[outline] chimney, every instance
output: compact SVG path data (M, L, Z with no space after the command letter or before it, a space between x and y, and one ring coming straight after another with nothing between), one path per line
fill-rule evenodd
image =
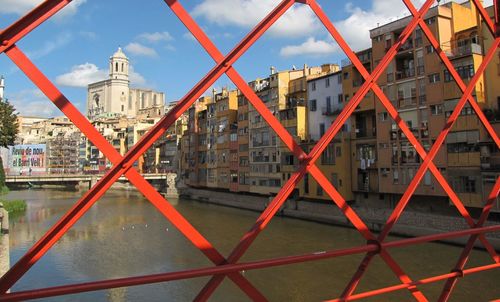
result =
M308 69L308 65L306 64L304 64L303 69L303 75L306 76L310 74L310 71Z

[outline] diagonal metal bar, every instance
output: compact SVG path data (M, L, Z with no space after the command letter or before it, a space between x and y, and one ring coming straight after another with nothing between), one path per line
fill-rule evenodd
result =
M34 29L47 20L71 2L73 0L46 0L37 7L24 16L22 17L0 33L0 53L3 53L5 50L14 45L21 39Z
M427 153L410 130L405 122L400 118L398 113L392 104L384 94L378 85L379 84L374 83L373 90L382 103L387 109L392 118L396 121L398 125L406 135L408 139L415 147L420 156L424 159L427 155ZM430 161L429 168L443 187L459 210L459 211L466 220L470 227L474 227L475 223L467 210L451 187L432 161ZM357 57L353 57L353 62L357 62L360 67L359 73L366 79L368 79L369 75L368 71L366 70ZM481 240L494 259L497 257L495 250L487 241L484 236L480 236ZM424 21L419 19L420 26L428 29ZM412 13L417 17L417 10L413 7ZM461 79L453 68L454 76L456 76L461 82ZM497 135L493 130L493 136ZM445 54L440 51L441 56ZM444 59L449 61L447 57ZM436 48L440 46L437 44ZM330 21L325 23L331 23Z
M357 294L350 296L347 300L343 298L336 299L332 300L328 300L328 302L341 302L358 300L370 297L379 296L383 294L405 289L419 285L429 284L445 280L446 278L462 276L465 276L477 273L500 268L500 263L498 263L467 269L460 272L453 272L428 278L413 282L410 284L403 284L391 286L384 288L379 289ZM500 300L495 300L491 302L497 302Z
M260 269L286 265L290 264L310 262L347 256L369 252L375 252L381 247L373 242L368 244L360 246L334 250L316 252L298 255L294 255L262 260L233 264L227 264L214 267L208 267L185 270L178 272L169 272L156 274L95 281L46 288L21 291L0 295L1 301L19 301L23 300L45 298L68 294L72 294L128 286L134 286L178 280L182 280L213 275ZM482 233L500 232L500 225L436 234L385 242L380 244L383 249L397 248L452 238L455 238Z
M487 54L472 80L470 82L464 94L459 101L444 128L437 138L434 144L415 175L413 179L384 226L379 236L379 240L383 241L389 233L393 226L397 221L410 199L424 175L430 163L436 155L445 139L458 117L467 100L481 75L491 60L500 42L500 39L496 39L492 47ZM359 278L356 273L356 277L351 281L346 290L346 296L349 296L349 291L351 294L353 290L359 282ZM371 258L368 254L366 258ZM360 266L359 270L363 269Z
M181 114L189 108L204 91L208 90L211 85L248 49L249 43L253 43L257 39L275 22L278 17L286 11L285 6L281 6L272 12L247 35L226 57L224 61L216 65L179 103L149 131L141 139L116 165L90 190L86 193L60 221L54 225L44 237L48 244L53 244L90 208L121 175L127 171L138 158L142 154L152 145ZM1 283L0 289L6 291L4 283Z
M315 149L308 155L304 157L304 153L299 147L298 149L294 148L294 143L293 138L289 137L289 133L284 129L286 133L287 134L283 133L280 137L291 150L293 147L293 150L294 154L302 156L303 162L301 166L301 170L296 174L300 175L294 180L295 184L289 188L293 189L292 191L296 184L300 180L303 175L309 171L318 181L322 187L326 188L329 194L337 205L339 205L344 212L345 213L350 213L349 210L353 210L348 207L346 208L342 207L342 203L346 203L345 202L342 197L331 184L322 173L314 164L314 161L318 158L322 151L324 151L324 147L319 146L321 147L316 146L319 153L317 153L315 160L314 157L315 155L313 151L315 150ZM375 76L371 76L371 80L366 81L370 83L365 87L366 91L356 94L363 95L359 99L354 102L354 98L351 100L350 105L357 104L353 106L348 110L344 110L343 114L344 113L348 113L346 115L341 117L341 119L347 119L352 113L355 107L359 104L364 96L363 93L366 94L370 88L374 90L376 94L384 96L382 97L382 101L384 104L384 100L388 101L384 94L383 93L378 86L373 82L375 82L377 77ZM285 192L283 195L284 199L282 200L280 205L280 201L275 199L273 202L275 204L269 205L271 206L264 212L268 214L264 215L265 219L269 219L273 216L275 212L284 201L290 193L291 191L287 193ZM65 4L61 6L57 9L55 8L57 5L61 5L64 1L51 0L47 0L47 1L42 4L49 4L54 5L54 10L54 11L50 10L46 11L47 15L45 14L41 14L43 15L39 17L42 21L40 23L47 19L50 14L53 13L68 3L70 2L65 0ZM226 60L225 64L222 64L223 66L226 70L225 71L228 75L229 77L232 73L233 78L234 77L233 81L237 82L239 81L243 82L242 86L247 86L248 90L249 89L248 85L245 84L243 80L236 72ZM468 99L463 102L467 101L471 102L471 105L478 114L479 117L485 126L486 127L490 126L489 125L484 116L480 110L479 106L475 103L475 101L474 103L469 91L468 95L464 93L464 96L467 95ZM485 15L485 19L488 24L490 31L492 31L492 28L491 21L488 17L485 10L481 7L478 0L474 0L475 4L477 5L480 12L484 17ZM0 48L1 52L8 48L13 46L15 42L14 39L10 39L10 41L1 37L0 41L3 42L2 46L5 48ZM407 288L411 290L414 289L418 282L405 282L403 281L404 284L398 287L404 286L401 288ZM481 217L478 222L476 228L481 222L482 218L486 219L489 212L489 208L491 207L491 203L488 207L488 205L483 209L483 213ZM337 130L333 130L334 134L332 135L331 139L325 139L325 137L324 137L319 141L326 145L323 146L327 147L325 146L331 141L338 131L338 128ZM130 169L130 166L125 165L121 167L128 177L128 174L134 169ZM294 2L298 2L308 4L313 3L313 5L316 5L315 1L311 0L297 0ZM494 139L498 146L498 137L495 132L490 131L493 128L489 129L490 135L494 138ZM429 168L432 172L435 167L433 163L431 158L428 162L428 170ZM463 206L459 200L458 197L454 200L453 196L449 196L454 202L458 201L457 206L460 209L459 205ZM242 48L248 48L250 44L254 42L254 41L259 38L257 37L252 41L248 40L246 40L250 42L246 45L243 45ZM271 126L274 124L273 119L276 120L273 116L270 119L266 120ZM407 128L406 124L403 121L402 126L400 124L400 129L401 127L404 133L405 130L406 132L405 127ZM346 214L347 217L357 217L357 216L353 211L350 215ZM117 160L118 164L123 163L128 163L125 161L122 160L124 159L121 159ZM417 146L421 147L421 146L417 141L417 145L413 141L412 143L416 148L418 150ZM424 153L419 153L424 159L424 163L426 157L425 150ZM31 30L38 25L35 25L30 28L27 32L22 35L21 36L21 37ZM258 99L255 95L255 98L257 98L257 105L262 104L260 105L264 105ZM385 244L384 243L379 241L377 245L377 246L381 246ZM408 37L404 38L401 38L401 36L398 42L402 42L403 41ZM395 263L392 265L388 263L390 267L394 270L394 269L393 265L398 265ZM385 251L381 248L381 255L383 256ZM355 56L352 52L347 52L348 56L350 55L354 55ZM440 184L443 185L448 185L446 181ZM265 112L269 114L270 114L269 110L266 108ZM337 127L333 125L330 127L329 131L333 128ZM147 183L143 178L139 176L139 178L143 181ZM167 3L169 2L173 3L177 1L166 1ZM392 106L385 106L388 107L388 111L391 107L394 109ZM396 111L396 115L392 115L390 116L394 116L398 118L397 113ZM396 45L396 44L392 47L397 49ZM422 20L420 18L419 23L422 23ZM27 23L27 26L30 26L31 23ZM344 46L343 48L348 47L347 45L342 45ZM5 33L5 31L0 34L0 36ZM387 54L384 58L384 59L388 57L388 55ZM496 4L498 5L498 0L496 0ZM497 21L497 28L498 26L498 19L496 19ZM216 62L220 63L223 61L219 62L217 59ZM250 94L254 93L250 90ZM61 106L65 106L64 104L60 104ZM264 21L259 24L261 24L265 23ZM385 67L381 69L382 70L386 69L385 68ZM441 175L442 176L439 172L437 175ZM376 69L373 74L371 75L375 74ZM337 193L338 197L335 197ZM87 206L84 203L83 206ZM461 211L461 213L466 213L462 211ZM23 27L22 26L18 28L18 29ZM220 76L223 72L218 75ZM247 96L248 93L244 94ZM184 110L187 109L188 105ZM413 30L410 30L410 34L411 32ZM339 123L340 125L344 123ZM114 148L112 149L116 152ZM256 230L257 232L261 230ZM363 234L361 230L359 231ZM230 273L226 273L224 275L228 274ZM498 44L495 46L498 47ZM498 11L498 7L497 5L497 9ZM336 38L334 34L334 38ZM341 36L339 36L340 38L341 40ZM242 51L244 52L246 49ZM388 59L389 61L392 59ZM463 88L462 90L465 92ZM278 130L280 129L278 126ZM493 134L492 136L491 134L492 132ZM365 232L366 234L366 230L364 230ZM450 276L448 277L452 277L454 276ZM498 14L497 10L496 13ZM237 81L234 80L235 78ZM155 127L158 126L157 124ZM113 180L110 181L114 182ZM213 269L217 269L217 266L216 268ZM140 152L139 157L141 153ZM37 21L36 19L35 22ZM489 23L487 22L490 21ZM498 32L497 34L498 37ZM10 43L12 44L7 44ZM446 66L446 61L445 64ZM459 82L458 80L457 83ZM378 93L376 92L379 91ZM368 232L369 234L369 229ZM481 235L480 238L482 237ZM498 27L497 30L498 31Z
M299 146L295 144L294 140L275 118L275 117L271 115L270 119L266 119L266 114L270 114L269 110L259 101L257 96L253 96L253 91L251 91L243 80L234 75L229 74L234 70L230 69L227 74L246 96L254 106L257 106L257 109L268 123L273 126L274 129L292 152L294 152L296 156L300 158L304 155ZM383 257L393 269L397 275L403 278L402 282L410 282L411 280L405 276L405 275L393 260L384 252ZM189 17L186 12L181 9L180 5L174 9L178 10L177 15L191 20L182 21L188 26L192 26L196 27L196 25ZM191 32L196 33L195 37L200 41L206 41L207 37L203 37L203 33L199 28L195 28ZM277 209L285 201L283 200L275 199L277 204L270 203L269 209ZM336 191L327 180L325 183L326 186L330 185L332 187L325 190L332 196ZM340 208L345 210L345 202L342 197L338 203L336 199L332 199L339 205ZM215 47L213 44L209 46L204 46L209 53L214 51ZM363 224L357 228L366 233L367 229L366 225ZM212 55L217 62L217 56L223 56L215 51ZM262 213L268 217L271 217L275 214L271 211L269 214L268 212ZM256 235L257 231L255 230L262 230L262 226L259 228L255 228L252 234ZM311 173L316 177L314 173L322 172L318 169L317 169ZM252 240L246 240L248 247ZM245 88L241 86L247 86L248 93L245 92ZM351 214L355 212L349 210L347 213ZM263 106L262 110L259 110L259 105ZM370 241L372 236L366 236ZM286 199L288 195L284 197ZM251 238L252 236L246 237ZM332 188L334 192L331 191ZM360 218L356 216L355 218ZM209 296L208 294L205 298Z
M419 20L419 25L428 39L431 44L436 51L442 62L446 67L455 81L462 93L464 93L467 87L467 86L459 75L451 61L446 54L441 48L439 43L430 30L426 23L422 20ZM481 122L496 144L499 149L500 147L500 140L498 135L489 122L481 109L471 94L467 99L469 103L473 108ZM413 15L415 16L417 12L414 6L410 0L403 0L404 3Z
M438 180L442 180L440 182L447 191L451 198L460 210L462 215L466 218L471 228L474 224L474 222L456 195L446 181L435 167L431 161L431 170L435 175ZM399 120L399 125L405 133L409 139L416 148L416 149L423 158L425 157L425 152L423 149L419 148L420 144L414 144L417 142L415 138L404 122L397 116L397 119L394 115L394 113L397 115L397 111L388 110L390 111L392 117L396 120ZM382 101L386 107L393 107L391 103L387 99L378 86L375 84L373 89L377 95ZM366 79L367 74L368 74L362 65L363 64L357 63L361 66L357 69L361 69L360 72ZM485 245L493 256L496 255L494 250L489 244L485 244ZM353 56L354 57L350 59L354 62L359 61L357 57ZM416 18L418 17L417 13L414 8L412 12ZM492 137L496 137L496 133L490 129L490 133L493 133ZM423 20L419 20L419 24L425 24ZM482 241L487 243L483 236Z
M383 71L394 57L400 45L406 41L414 29L417 25L418 21L422 19L434 1L426 1L420 10L419 15L412 19L400 36L397 42L389 50L373 72L370 77L366 78L366 82L362 86L355 95L351 101L352 103L356 97L359 97L359 103L366 94L369 88L374 86L376 81ZM339 45L347 55L348 57L358 70L364 70L363 66L353 51L349 47L321 9L315 1L311 0L308 3L327 29L336 40ZM364 261L350 283L351 291L352 292L359 281L370 261ZM416 300L422 300L426 298L421 296L416 296ZM349 294L347 288L344 293L345 295ZM372 78L375 74L376 78Z
M493 202L495 201L499 194L500 190L500 177L498 177L494 187L488 198L479 220L476 227L480 229L486 221L492 207ZM471 235L454 268L452 271L462 272L468 260L478 236L479 235L475 234ZM448 279L443 287L443 289L438 301L448 301L453 289L458 281L458 276L453 276ZM494 262L500 263L498 259Z
M402 130L408 139L416 149L423 160L428 154L416 138L407 125L399 116L399 114L387 97L380 88L376 82L372 88L377 97L378 97L386 108L393 119ZM448 194L450 198L467 221L472 228L475 224L469 213L451 187L432 161L429 164L429 168ZM366 81L369 77L369 73L356 56L354 58L354 62L358 62L360 70L358 70ZM481 236L483 242L492 255L495 256L495 252L492 246ZM424 21L419 19L419 25L422 26L427 27ZM412 6L414 15L417 16L418 11ZM453 70L456 77L461 80L455 70ZM497 135L492 128L493 137ZM441 51L440 54L445 55Z
M493 37L498 37L495 26L494 22L491 19L488 13L484 7L482 1L483 0L472 0L475 6L478 10L483 20L487 25L488 30L489 30ZM497 11L498 9L498 0L494 0L494 5L496 9Z
M120 160L121 156L111 145L69 101L36 67L15 45L11 49L7 50L7 54L22 71L26 73L39 89L90 139L103 153L114 164ZM144 195L174 226L204 254L214 263L218 263L225 260L223 256L159 193L134 169L129 169L125 174L129 179ZM16 278L10 276L20 276L36 263L50 247L49 245L43 250L36 252L41 243L37 243L33 247L33 249L26 254L37 253L33 260L29 261L30 257L24 257L18 261L5 278L7 283L17 282ZM236 274L229 277L253 298L261 298L263 297L242 275Z

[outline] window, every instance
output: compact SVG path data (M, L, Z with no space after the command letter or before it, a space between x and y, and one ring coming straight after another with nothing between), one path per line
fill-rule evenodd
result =
M323 189L320 185L320 184L317 183L317 187L316 194L318 196L322 196L323 194Z
M394 169L393 172L393 183L395 184L399 184L399 171L398 169Z
M443 105L431 105L430 107L431 115L439 115L443 114Z
M122 103L121 108L122 113L124 110L124 105Z
M427 54L434 53L435 51L435 50L432 45L428 45L427 47L426 45L426 52Z
M320 123L319 126L319 131L321 138L325 133L325 125L324 123Z
M434 24L436 22L436 18L435 17L431 17L431 18L425 20L425 23L429 25Z
M431 175L430 171L427 171L424 176L424 185L430 186L431 184Z
M379 119L382 123L383 122L388 120L388 113L386 112L381 112L383 113L379 113Z
M344 72L343 75L343 79L345 80L349 78L349 73L348 72Z
M451 76L451 74L448 70L444 70L444 82L449 82L453 80Z
M338 94L338 103L342 103L343 101L343 94Z
M317 104L316 100L310 100L310 111L316 111L317 109Z
M341 157L342 155L342 150L341 146L337 146L336 149L336 157Z
M305 194L309 194L309 174L305 174L304 177L304 192Z
M428 76L429 80L429 82L430 84L435 83L440 81L440 75L439 73L436 73L432 74Z
M311 90L314 91L316 90L316 82L314 81L312 82L311 83Z
M385 38L386 42L385 40L385 47L387 51L392 45L392 37L389 33L389 35L386 35Z
M330 87L330 78L326 78L325 81L325 86L326 88Z
M342 76L340 74L337 76L337 80L338 84L342 84Z
M333 144L329 144L321 155L321 163L324 165L334 165L335 163L334 145Z

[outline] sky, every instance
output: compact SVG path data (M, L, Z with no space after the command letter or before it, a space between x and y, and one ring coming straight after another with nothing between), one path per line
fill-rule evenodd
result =
M132 87L151 88L165 93L167 103L181 99L214 66L214 62L162 0L141 1L137 0L74 0L53 18L45 22L18 43L19 48L37 65L82 112L86 113L86 87L90 83L107 78L109 58L120 46L129 58L132 67L131 82ZM345 56L307 5L295 4L234 66L247 81L268 76L271 65L282 71L305 65L315 66L327 63L340 63ZM279 0L180 0L181 3L224 54L228 53L260 20L278 4ZM355 51L370 47L369 29L410 14L400 0L361 0L343 1L317 0L319 4L340 32ZM9 99L22 115L51 117L62 115L59 111L5 55L0 54L0 74L6 78L5 97ZM42 0L0 0L0 28L5 28L39 4ZM214 84L215 88L235 86L224 75ZM418 9L424 0L412 0ZM486 0L485 4L490 5L493 0Z

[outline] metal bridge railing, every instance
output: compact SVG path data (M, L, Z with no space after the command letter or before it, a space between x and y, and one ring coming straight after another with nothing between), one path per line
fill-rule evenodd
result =
M398 290L408 290L417 301L427 301L426 296L419 290L420 285L447 280L438 301L447 301L459 278L473 273L500 268L500 258L483 234L500 231L500 226L484 227L492 205L500 192L500 177L495 183L478 220L474 220L433 162L438 151L466 103L472 107L499 149L500 140L472 95L474 87L500 45L500 31L498 19L499 0L495 0L496 21L492 21L479 0L473 0L488 29L495 38L492 46L487 52L482 63L468 85L464 83L423 19L435 0L427 0L418 11L410 0L402 0L414 17L374 70L369 73L315 0L283 0L238 44L226 55L222 54L177 0L165 0L167 5L200 43L217 64L178 103L167 115L162 118L123 158L114 148L89 122L42 72L26 56L15 44L23 38L32 30L69 4L72 0L48 0L0 33L0 53L5 53L56 106L64 113L113 164L112 168L87 192L74 205L0 280L0 301L16 301L128 286L192 278L202 276L213 276L196 297L198 301L206 301L227 276L250 298L259 301L266 301L264 295L242 275L241 271L336 257L361 253L366 254L338 301L354 300ZM224 73L228 76L290 150L300 161L299 169L293 174L229 255L225 257L156 191L132 166L139 157ZM9 289L53 246L122 175L126 176L164 216L174 224L215 266L182 271L92 282L8 293ZM295 3L309 6L360 73L364 81L353 98L348 102L325 134L317 143L309 154L305 153L232 65ZM378 236L374 235L315 164L322 153L369 91L373 91L422 159L422 164ZM400 117L396 109L376 82L418 25L421 28L463 94L430 151L426 152L409 127ZM243 263L238 262L307 172L314 178L366 240L367 244L359 247ZM441 185L470 227L468 230L386 242L387 236L401 215L427 170L431 172ZM469 236L469 240L455 266L450 272L420 280L412 280L390 254L389 249L459 236ZM400 281L400 284L363 293L354 293L367 268L376 255L380 256ZM464 269L474 244L479 239L493 259L493 264Z

